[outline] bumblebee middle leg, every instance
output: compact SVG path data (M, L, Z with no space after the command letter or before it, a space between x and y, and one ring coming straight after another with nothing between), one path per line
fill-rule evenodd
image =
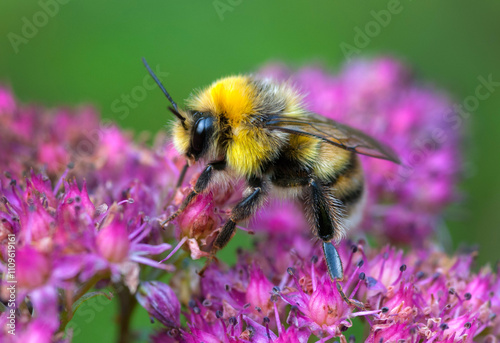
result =
M339 201L335 199L328 186L325 186L315 179L311 179L305 189L304 200L306 215L313 228L316 229L318 237L323 241L323 248L325 259L330 277L336 284L337 289L344 301L350 305L363 309L365 308L363 304L356 300L348 298L345 294L340 283L344 278L342 262L337 250L331 241L338 239L343 235L344 231L342 219L344 209L342 205Z
M202 276L208 266L215 257L216 253L227 245L231 239L235 231L237 223L250 217L260 206L264 197L267 193L267 186L261 178L254 178L248 181L249 185L245 192L245 196L231 211L231 215L228 221L224 225L214 241L210 254L203 268L199 271L198 275Z

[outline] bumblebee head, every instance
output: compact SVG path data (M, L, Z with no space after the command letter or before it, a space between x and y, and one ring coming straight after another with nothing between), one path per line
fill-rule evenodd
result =
M209 149L213 144L211 144L214 133L215 120L211 113L199 111L187 111L179 109L178 107L157 77L151 69L143 57L143 62L152 77L158 85L172 105L169 109L179 120L174 123L173 128L173 138L174 144L179 153L185 155L189 163L192 164L197 161L208 153Z
M176 148L181 154L185 155L190 165L202 158L206 157L209 153L210 149L213 145L216 126L215 119L211 113L198 111L181 111L180 116L186 120L181 120L174 123L173 130L173 141Z

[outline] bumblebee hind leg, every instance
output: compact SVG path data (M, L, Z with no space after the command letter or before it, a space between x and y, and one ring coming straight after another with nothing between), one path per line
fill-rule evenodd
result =
M337 250L334 245L330 242L323 242L323 250L325 255L325 259L329 273L331 279L335 282L337 290L344 301L348 304L356 307L362 310L366 309L363 303L357 300L353 299L349 299L344 292L342 286L339 281L342 281L343 277L343 269L341 260Z
M318 236L323 242L323 250L330 278L335 282L338 291L344 301L348 304L364 310L365 308L362 303L354 299L350 299L346 296L340 283L344 278L342 262L337 250L331 241L342 236L344 230L341 225L342 215L343 208L341 204L335 200L328 187L322 186L317 180L311 179L305 189L304 200L306 215L309 221L316 231Z
M343 280L343 268L341 260L337 250L331 242L323 241L323 249L326 263L328 268L329 274L332 280Z

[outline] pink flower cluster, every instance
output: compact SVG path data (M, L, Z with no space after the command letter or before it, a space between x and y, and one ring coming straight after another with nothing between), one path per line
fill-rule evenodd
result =
M114 126L100 126L98 117L89 109L82 109L74 113L64 109L51 111L36 107L21 107L6 88L0 88L0 171L0 234L2 262L0 269L2 276L1 299L10 299L10 294L15 294L15 299L4 314L8 314L11 308L15 313L14 321L3 315L0 319L2 326L1 337L30 342L51 342L53 337L63 338L64 328L73 315L75 303L88 296L91 289L99 282L103 286L108 284L121 285L134 294L139 283L140 265L147 265L166 271L173 271L174 267L168 264L160 264L153 258L171 248L161 236L158 221L154 217L160 210L164 194L151 189L161 186L162 190L171 192L177 168L160 148L158 154L149 148L141 147L132 142L124 133ZM16 336L8 333L10 322L15 323ZM8 244L12 239L14 243L9 251ZM15 262L8 264L10 255Z
M346 276L341 285L348 296L365 304L363 311L346 305L329 278L321 249L310 233L296 203L270 203L245 230L253 232L254 250L238 250L237 263L230 267L214 262L201 279L196 273L201 265L191 261L206 256L221 224L227 219L231 207L242 194L238 184L215 188L197 198L165 231L159 224L178 207L201 171L190 167L184 184L176 190L176 183L185 162L161 133L156 137L152 147L133 141L129 135L110 123L102 123L92 109L51 109L19 105L9 90L0 86L0 271L1 275L0 342L71 342L71 322L80 305L92 297L107 296L122 304L119 323L122 342L132 337L128 321L133 309L145 311L162 326L151 337L152 342L265 342L354 341L353 332L365 342L496 342L500 337L500 280L488 266L473 273L473 254L445 255L431 239L445 206L457 198L455 187L460 172L460 133L447 125L449 103L434 91L415 84L401 63L388 59L358 61L346 67L337 77L316 69L305 69L294 74L281 67L269 67L261 73L280 79L290 79L308 94L305 100L311 110L364 130L395 148L405 164L400 166L371 158L363 158L370 195L363 235L393 242L409 243L405 253L391 246L370 247L364 240L353 239L342 242L339 248ZM16 281L14 301L10 303L12 280Z
M169 313L174 319L163 320L157 313L165 315L161 305L154 301L155 291L144 292L150 299L150 314L168 326L153 337L156 342L307 342L312 337L325 341L338 337L345 343L351 334L354 318L360 318L367 334L365 342L459 342L496 341L499 336L500 319L496 316L500 310L500 281L487 266L477 274L471 272L473 257L469 255L460 255L450 258L436 248L429 250L416 250L406 253L387 246L379 250L369 249L362 241L351 245L347 242L341 245L340 253L345 263L346 279L342 285L348 295L362 301L368 310L357 311L345 303L329 279L319 246L311 245L306 235L284 238L278 235L259 242L254 252L241 252L236 265L231 268L212 265L183 312L179 306ZM171 324L179 320L181 314L187 318L188 329ZM162 304L179 303L177 297L173 296ZM161 287L171 293L170 287L164 283Z

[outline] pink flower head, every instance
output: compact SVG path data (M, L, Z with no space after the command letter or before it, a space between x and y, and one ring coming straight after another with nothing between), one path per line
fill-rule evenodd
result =
M300 328L307 327L312 333L326 332L330 335L336 336L340 334L342 328L352 326L347 319L350 317L352 309L344 302L334 284L330 279L327 273L318 278L314 275L305 274L300 279L296 270L289 268L288 272L292 277L296 286L288 291L278 292L283 300L296 308L298 312L294 313L294 317L287 320L293 322Z
M23 289L30 290L42 286L49 278L51 271L51 263L50 258L34 249L29 246L25 246L17 249L15 253L16 273L16 278L18 286Z

